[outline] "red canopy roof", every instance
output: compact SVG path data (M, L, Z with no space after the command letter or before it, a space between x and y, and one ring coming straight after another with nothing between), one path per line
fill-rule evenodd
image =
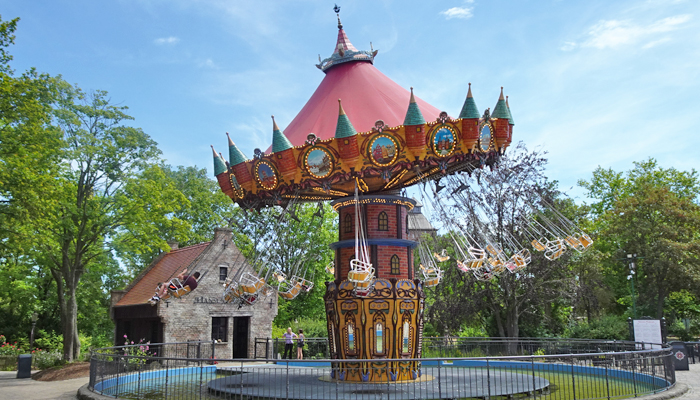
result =
M338 99L342 99L342 105L354 128L359 132L370 131L376 120L382 119L388 127L402 125L409 105L410 92L393 81L367 61L342 63L329 69L320 85L299 113L283 132L294 146L303 144L310 132L322 139L334 137L338 116ZM426 121L435 120L441 111L416 96L417 103Z

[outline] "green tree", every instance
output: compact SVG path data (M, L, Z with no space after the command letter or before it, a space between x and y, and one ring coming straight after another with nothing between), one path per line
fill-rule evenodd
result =
M638 254L635 282L641 309L661 318L664 312L664 305L670 293L683 289L696 290L700 277L700 231L700 207L697 202L700 195L700 184L696 170L688 172L661 168L654 159L636 163L633 169L624 173L598 167L590 180L580 182L594 201L591 207L600 239L599 248L606 257L606 263L612 287L616 288L618 297L622 297L628 289L626 278L629 272L625 255Z
M555 189L556 184L548 181L543 172L546 160L540 153L528 151L522 144L510 151L493 170L474 170L470 177L458 176L448 181L447 186L435 200L443 204L438 209L443 225L478 237L487 231L495 243L506 243L507 238L513 238L521 248L530 248L532 260L525 270L518 273L505 272L489 281L477 281L473 275L460 272L456 266L456 253L446 264L444 280L429 296L431 303L427 309L427 320L443 334L453 334L462 330L464 326L476 323L489 323L493 334L503 337L519 337L525 321L530 320L551 325L561 325L567 319L578 294L578 288L569 250L560 258L554 261L546 260L542 253L532 250L529 242L533 239L524 233L522 221L534 212L551 213L542 203L543 198L574 220L575 205ZM447 249L455 246L443 237L440 244ZM536 333L541 327L535 326L528 330ZM479 243L484 249L487 243Z

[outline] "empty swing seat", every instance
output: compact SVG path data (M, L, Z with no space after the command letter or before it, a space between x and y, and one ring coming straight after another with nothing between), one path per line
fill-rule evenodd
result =
M545 246L542 244L540 240L536 240L536 239L531 242L531 243L534 249L538 251L545 251Z
M291 300L295 298L300 292L302 288L302 287L301 283L297 282L295 282L288 290L279 292L280 296L287 300Z

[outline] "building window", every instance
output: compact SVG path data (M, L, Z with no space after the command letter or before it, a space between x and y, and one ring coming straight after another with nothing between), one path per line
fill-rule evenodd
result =
M344 232L347 233L352 233L353 231L353 221L352 216L348 213L347 215L346 213L344 224Z
M228 317L212 317L212 332L211 339L216 341L227 342Z
M347 332L348 336L347 339L348 347L347 345L348 352L353 353L355 352L355 342L354 327L352 323L347 324Z
M406 230L406 234L410 233L409 232L409 217L410 216L406 215L406 220L405 218L406 224L405 222L406 228L405 228Z
M224 281L227 279L228 275L228 268L226 267L220 266L219 269L219 279L220 281Z
M390 274L395 275L401 274L400 273L400 261L398 256L394 254L391 258L390 263Z
M381 231L387 231L389 230L388 217L386 213L387 212L381 212L378 217L378 230Z
M376 353L378 354L382 354L384 353L383 338L383 326L381 322L377 322L375 326L375 341L376 339L375 345Z
M410 353L409 336L410 329L409 322L405 320L403 325L402 332L402 353L406 354Z

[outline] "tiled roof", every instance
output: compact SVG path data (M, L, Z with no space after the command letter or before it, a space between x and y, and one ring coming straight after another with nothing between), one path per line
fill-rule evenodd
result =
M436 230L429 221L423 214L417 213L415 214L410 214L410 217L408 219L408 232L417 231L436 231Z
M199 244L174 250L159 257L148 268L148 269L133 281L128 289L127 293L117 302L116 306L122 306L140 304L146 303L153 295L156 287L159 282L165 282L176 276L185 268L189 266L197 257L201 255L208 246L209 242Z

